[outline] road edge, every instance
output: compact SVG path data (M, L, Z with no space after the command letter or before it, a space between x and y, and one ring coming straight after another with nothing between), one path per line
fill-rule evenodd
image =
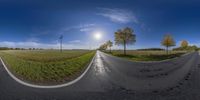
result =
M42 88L46 89L44 88L49 89L58 88L65 87L69 86L77 82L81 79L83 78L83 77L88 71L91 67L92 63L93 63L95 58L96 58L96 52L94 56L85 70L80 76L73 80L69 82L57 85L47 85L49 86L45 85L38 85L26 82L18 78L13 74L12 75L12 71L11 73L10 71L5 64L1 57L0 56L0 60L5 69L11 78L15 80L16 82L21 84L22 85L34 88Z
M171 58L172 59L167 59L159 61L135 61L121 57L113 56L115 55L108 54L104 52L100 51L100 52L104 53L104 54L109 56L114 57L128 61L136 63L148 63L146 64L151 63L158 63L167 62L173 60L180 59L178 58L183 57L192 53L195 53L193 52L189 52L184 54L179 57Z

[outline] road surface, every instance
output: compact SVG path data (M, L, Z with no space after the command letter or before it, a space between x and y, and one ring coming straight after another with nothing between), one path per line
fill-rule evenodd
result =
M50 89L41 89L29 87L23 85L17 82L10 77L0 62L0 100L103 100L165 100L200 100L200 57L198 52L191 53L183 56L179 58L167 61L161 62L152 62L148 63L142 62L133 62L120 58L114 57L104 53L97 51L96 56L90 68L83 78L77 82L69 86L60 88Z

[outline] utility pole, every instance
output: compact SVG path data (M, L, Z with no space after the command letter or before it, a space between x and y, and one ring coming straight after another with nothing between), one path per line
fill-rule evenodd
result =
M63 35L62 35L59 37L60 41L60 52L62 52L62 43Z

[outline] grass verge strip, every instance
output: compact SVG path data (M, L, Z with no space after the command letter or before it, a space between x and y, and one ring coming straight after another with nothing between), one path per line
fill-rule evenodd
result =
M29 61L17 58L18 57L14 56L3 53L1 55L4 61L11 71L13 73L18 77L23 80L39 84L55 84L64 82L69 81L73 79L79 75L86 67L93 57L95 53L96 52L91 52L78 57L55 62L43 63L39 62Z

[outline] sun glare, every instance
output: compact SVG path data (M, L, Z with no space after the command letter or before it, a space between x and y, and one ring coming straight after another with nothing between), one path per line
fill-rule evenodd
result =
M94 37L96 40L100 40L102 37L102 33L100 32L96 32L95 34L94 32Z

